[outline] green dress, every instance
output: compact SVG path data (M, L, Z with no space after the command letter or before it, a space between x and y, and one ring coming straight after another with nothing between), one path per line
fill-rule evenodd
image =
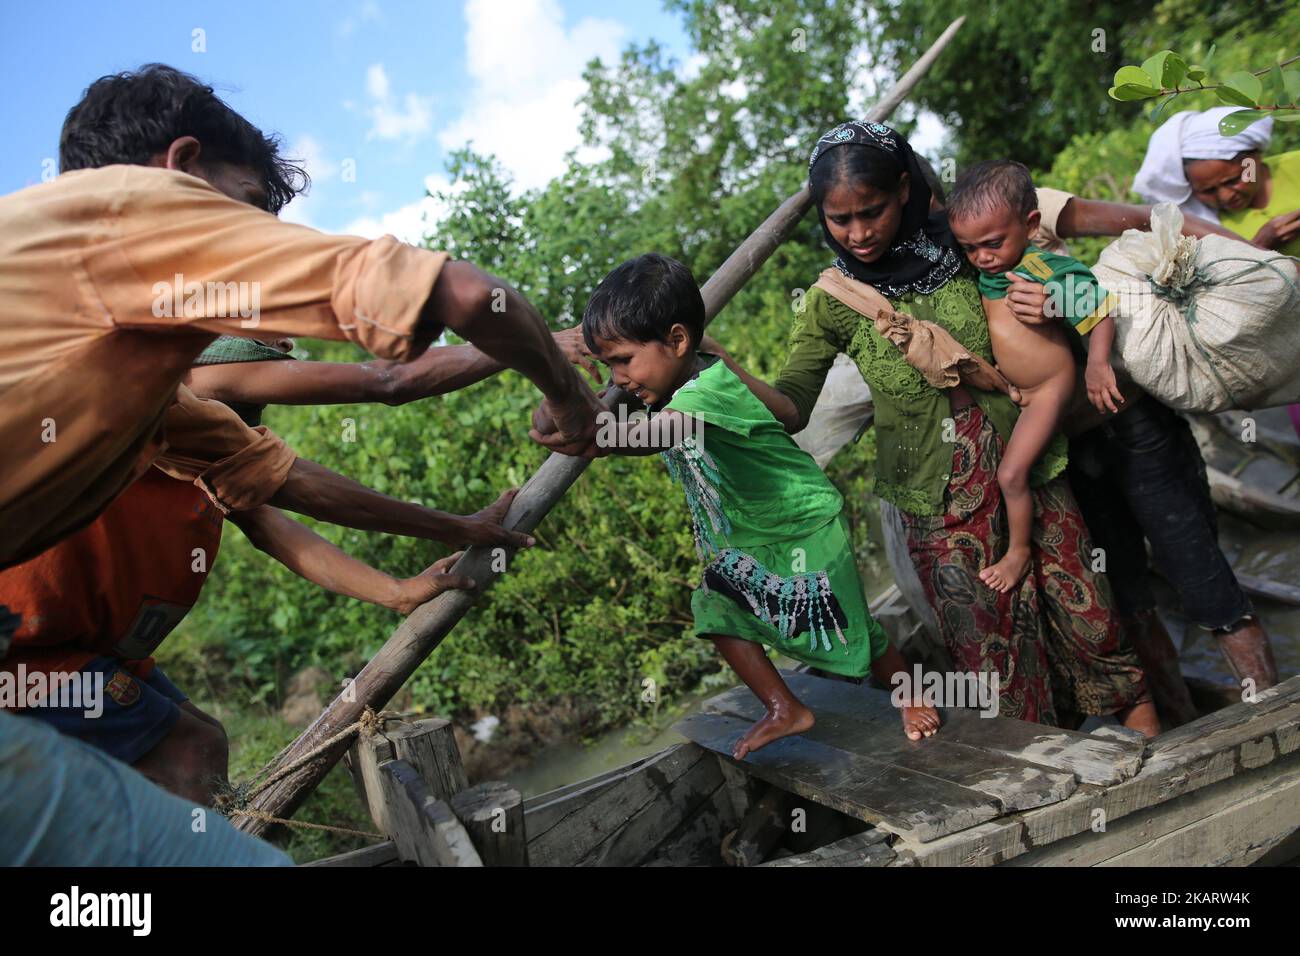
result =
M797 446L768 409L725 364L708 355L700 358L711 363L675 393L665 406L704 423L702 428L662 454L672 477L683 486L691 513L697 549L705 566L701 585L691 595L697 635L727 635L755 641L828 672L857 677L867 675L872 660L886 652L887 639L880 625L870 616L857 569L842 497L809 455Z

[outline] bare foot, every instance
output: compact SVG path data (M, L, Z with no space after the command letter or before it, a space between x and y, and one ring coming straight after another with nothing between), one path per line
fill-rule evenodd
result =
M1152 701L1147 701L1119 711L1116 715L1122 725L1130 729L1138 731L1148 738L1156 736L1161 732L1161 728L1155 705Z
M733 748L733 757L738 760L744 759L747 754L760 748L773 741L784 737L803 733L812 728L815 722L815 718L811 710L797 702L792 708L785 712L770 712L751 727Z
M936 709L932 706L919 704L901 706L904 729L906 736L912 740L919 740L923 737L933 736L940 727L940 718Z
M1000 561L980 572L979 576L982 582L992 589L1005 594L1020 584L1029 568L1031 553L1029 548L1018 549L1012 547Z

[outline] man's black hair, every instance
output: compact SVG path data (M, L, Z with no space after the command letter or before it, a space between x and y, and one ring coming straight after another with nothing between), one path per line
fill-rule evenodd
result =
M962 172L945 204L949 220L959 220L1001 209L1008 209L1022 218L1039 207L1031 173L1025 165L1011 160L993 160L979 163Z
M65 171L119 164L145 165L178 138L192 135L201 145L200 162L220 162L250 167L259 173L267 198L267 210L277 212L310 183L302 167L280 156L278 137L265 135L221 100L210 87L191 75L156 62L134 71L104 76L92 83L64 120L60 140L60 170Z
M587 303L582 322L583 335L588 348L594 351L596 338L637 342L666 341L671 327L677 323L684 325L691 335L692 346L698 345L702 338L705 324L705 306L697 284L689 269L677 260L660 254L650 253L628 260L617 267L602 280Z

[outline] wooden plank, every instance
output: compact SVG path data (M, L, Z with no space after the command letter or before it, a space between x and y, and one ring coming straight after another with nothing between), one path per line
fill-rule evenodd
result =
M945 707L939 708L943 722L936 740L972 747L1029 764L1073 774L1079 782L1103 785L1117 783L1132 776L1141 764L1142 746L1003 717L982 718L976 711ZM889 692L824 680L789 671L780 672L790 688L814 713L833 712L866 723L902 723L891 702ZM704 705L706 712L733 709L752 693L740 686L708 700Z
M631 777L662 760L669 759L683 748L696 748L690 744L680 744L612 771L594 777L587 781L556 789L524 803L529 845L538 843L554 827L563 824L566 819L594 801L601 793L621 786ZM532 862L537 865L535 855Z
M1260 856L1300 824L1300 756L1292 756L1273 768L1241 774L1157 805L1143 808L1108 824L1104 832L1087 831L1011 860L1011 866L1084 866L1107 865L1110 860L1137 865L1144 855L1151 854L1151 865L1165 865L1155 861L1166 856L1169 845L1181 846L1186 853L1180 864L1208 865L1213 853L1207 846L1192 852L1180 836L1172 844L1159 842L1167 835L1190 828L1211 818L1239 819L1236 812L1246 804L1256 805L1258 796L1269 794L1269 823L1239 842L1238 849L1255 848ZM1276 806L1277 794L1290 795L1289 806ZM1266 821L1251 814L1255 825Z
M391 840L344 853L308 862L300 865L308 867L375 867L391 864L399 859L396 847Z
M792 855L760 864L769 867L800 867L804 866L821 867L865 867L890 865L895 859L897 854L885 842L889 834L879 829L870 829L805 853Z
M617 832L625 828L635 815L669 791L673 783L703 761L713 766L704 776L713 778L712 791L723 783L711 755L697 746L684 744L672 747L651 758L619 778L596 785L593 793L580 791L525 814L529 843L529 858L533 866L576 865ZM550 825L544 829L534 826L535 814L545 814Z
M903 838L892 846L897 857L888 865L899 866L950 867L956 866L969 867L991 866L1025 852L1024 839L1025 827L1019 814L992 821L922 844Z
M992 819L1002 811L997 802L983 794L945 781L800 737L786 737L748 755L739 765L752 775L821 804L870 823L885 822L921 842ZM749 728L750 722L719 714L694 714L677 723L674 728L689 739L728 758L735 741Z
M657 787L651 798L632 811L623 823L587 851L576 863L581 866L632 866L640 864L655 856L660 845L671 840L681 826L701 816L716 812L713 802L724 784L716 762L702 753L685 772ZM643 779L654 785L653 773L645 773Z
M409 722L391 722L385 727L384 734L392 744L394 757L413 765L424 778L433 796L445 801L468 787L467 777L450 722L439 717Z
M1074 795L1057 804L1020 812L994 822L926 844L904 838L894 845L902 865L991 865L1088 831L1097 820L1109 827L1130 814L1165 803L1255 768L1264 768L1281 757L1300 751L1300 711L1289 700L1269 705L1272 695L1263 702L1269 706L1252 711L1253 719L1243 726L1237 715L1212 714L1193 723L1207 722L1210 734L1187 734L1184 727L1155 739L1152 745L1170 736L1172 746L1147 760L1136 776L1112 787L1081 786ZM1291 690L1280 685L1279 694L1291 694Z
M433 797L423 777L414 767L402 760L389 760L379 765L377 774L386 807L387 834L394 844L401 859L424 866L482 867L482 862L467 832L446 803Z
M741 822L736 829L726 835L721 846L721 856L724 863L734 867L747 867L760 864L781 839L789 826L791 806L798 798L793 794L775 787L769 787L767 791Z
M1101 866L1183 866L1191 864L1214 867L1250 865L1296 831L1300 824L1300 773L1294 772L1258 787L1241 801L1215 814L1198 820L1103 862Z
M582 791L591 791L598 786L611 784L657 755L652 754L593 776L538 794L525 798L524 809L529 813L569 795Z
M932 776L984 794L996 800L1002 813L1058 802L1073 793L1077 785L1073 773L1041 767L1014 758L946 740L943 727L935 737L913 742L906 737L899 712L890 704L888 692L858 687L836 696L872 699L872 706L865 710L872 718L865 722L832 710L815 710L816 724L801 736L839 749L884 761L900 768ZM765 706L744 687L741 693L729 692L708 702L710 711L754 721L764 716ZM891 720L880 719L878 704L882 699L888 707Z
M485 866L528 866L528 861L523 802L519 792L503 782L490 780L458 793L450 801L451 808L468 833L473 844Z
M382 832L389 833L389 824L383 791L377 767L384 762L395 758L391 742L381 734L359 734L350 749L350 758L354 769L354 781L363 794L363 801L367 807L374 823Z
M1253 726L1258 719L1300 702L1300 675L1289 679L1255 695L1254 702L1241 701L1157 736L1150 742L1149 755L1153 756L1177 751L1233 728Z
M740 822L733 818L733 807L725 782L681 824L674 833L662 840L654 850L652 856L641 864L648 867L715 866L720 865L719 848L725 835Z

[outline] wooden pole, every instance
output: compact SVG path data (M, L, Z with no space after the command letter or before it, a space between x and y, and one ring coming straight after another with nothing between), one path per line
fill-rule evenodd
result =
M491 548L472 546L454 566L453 572L472 576L480 585L478 594L447 590L412 613L349 685L282 755L281 763L295 760L358 719L367 706L380 710L498 577ZM793 231L811 206L806 185L780 205L733 253L701 289L710 322ZM588 466L590 461L553 453L520 489L503 523L506 528L531 533ZM252 808L281 818L291 815L348 748L346 740L323 752L315 761L266 789L251 803ZM965 20L959 16L865 116L866 123L886 120L928 70ZM269 824L245 816L236 824L242 831L261 835ZM610 393L605 400L611 406L619 396Z

